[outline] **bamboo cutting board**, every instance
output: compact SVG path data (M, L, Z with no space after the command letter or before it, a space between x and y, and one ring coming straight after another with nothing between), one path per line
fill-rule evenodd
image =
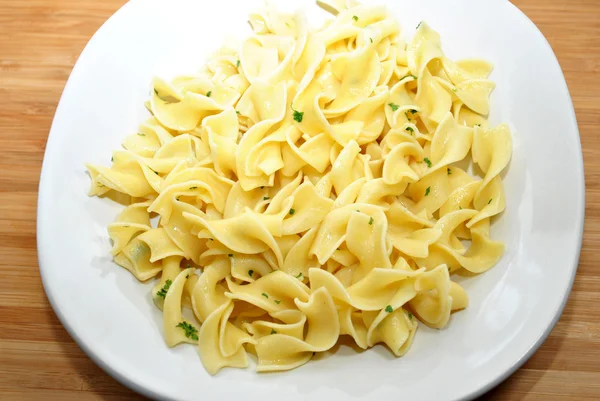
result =
M58 100L76 59L89 39L105 20L123 4L125 0L0 0L0 400L139 400L143 399L108 376L87 357L67 334L50 307L42 287L37 263L36 240L36 208L38 181L46 140ZM497 400L600 400L600 0L513 0L515 4L539 26L556 52L566 77L576 109L585 160L587 199L585 234L578 273L564 314L546 342L520 370L482 399Z

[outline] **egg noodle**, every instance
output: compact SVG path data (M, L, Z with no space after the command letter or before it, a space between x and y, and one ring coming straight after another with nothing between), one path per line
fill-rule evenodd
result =
M459 270L478 273L488 270L503 256L504 244L490 239L490 219L506 208L501 173L511 158L511 137L507 125L488 126L489 96L495 85L487 79L493 66L482 60L451 61L442 53L439 35L422 22L408 43L400 38L400 26L385 7L367 7L351 1L332 0L321 4L335 16L315 31L300 14L284 14L269 6L249 16L254 35L239 45L226 45L215 53L197 75L178 77L169 82L155 78L150 100L146 104L152 116L113 153L112 166L87 165L92 181L91 195L111 197L117 193L126 195L129 204L108 227L114 260L141 281L161 276L151 293L155 303L163 312L165 341L170 348L181 343L197 344L204 368L212 375L224 367L248 367L248 353L256 355L258 372L294 369L334 346L342 334L350 337L363 350L382 342L398 357L409 351L419 322L435 329L447 326L452 312L468 307L467 292L450 277ZM474 174L467 173L472 158Z

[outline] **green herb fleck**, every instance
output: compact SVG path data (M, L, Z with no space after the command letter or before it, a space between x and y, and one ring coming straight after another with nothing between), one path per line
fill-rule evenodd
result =
M489 205L491 203L493 198L490 198L488 202Z
M414 117L417 112L415 109L411 109L404 113L409 120Z
M451 169L449 168L447 168L447 175L451 175L452 173Z
M186 277L187 280L189 278L189 274L187 274ZM188 266L189 268L189 265Z
M300 272L296 277L296 278L301 279L303 279L303 274Z
M273 334L277 334L277 333L273 328L270 333L272 335Z
M373 225L374 220L373 217L370 217L369 221L369 225Z
M408 316L410 320L411 318L411 321L413 317L412 313L408 312Z
M261 295L268 299L269 298L268 294L267 294L263 292Z
M263 200L265 201L270 199L270 198L266 196L262 198L264 199Z
M197 186L193 186L189 188L190 190L194 190L198 188Z
M428 196L430 192L430 187L427 187L426 189L425 196Z
M296 214L295 213L295 208L294 210L293 208L289 210L289 214L292 215Z
M400 80L404 80L406 78L411 77L415 79L415 80L418 79L417 76L416 76L412 74L409 74L405 76Z
M406 127L405 130L410 132L412 136L414 133L414 129L411 127Z
M206 95L207 97L211 97L212 91L208 91Z
M137 135L141 136L145 136L145 134L143 133L137 133Z
M358 21L359 17L358 19L358 16L355 15L351 18L355 21Z
M163 287L158 291L156 295L159 297L165 298L167 293L169 289L172 284L172 280L167 279Z
M111 162L114 162L114 157L111 157Z
M463 209L462 206L459 206L459 210L462 210Z
M291 108L293 111L293 118L295 122L301 123L303 119L304 112L301 112L294 109L292 105Z
M237 110L235 111L237 115L241 115L240 111Z
M183 329L185 333L185 336L192 339L196 341L198 340L198 329L197 329L192 325L187 322L181 322L175 327L179 327Z
M397 111L399 107L399 105L392 103L387 104L391 107L392 111Z
M420 29L419 28L423 22L422 20L421 23L420 21L416 28L416 29Z
M239 68L241 64L240 60L238 59L236 63L236 67Z
M170 95L162 96L161 96L157 90L158 89L154 89L154 92L159 99L168 104L173 103L179 103L181 100Z
M391 305L387 305L385 309L385 311L388 313L392 313L393 311L393 307L392 309Z
M475 126L480 127L481 127L481 124L475 124Z
M249 277L253 277L251 276L255 273L254 272L253 270L249 270L248 273Z
M373 39L371 38L369 38L371 43L373 43Z
M428 167L430 168L432 165L431 160L430 162L429 158L425 157L427 158L424 158L424 160Z
M275 300L273 301L277 304L280 304L282 302L279 300Z

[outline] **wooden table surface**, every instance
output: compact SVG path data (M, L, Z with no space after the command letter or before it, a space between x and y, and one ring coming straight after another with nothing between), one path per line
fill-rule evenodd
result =
M77 58L88 40L107 18L123 4L125 0L0 0L0 400L134 400L143 399L111 378L92 362L71 339L53 312L44 293L38 269L36 246L36 208L39 174L48 133L57 104L66 81ZM584 155L586 178L586 222L581 258L573 290L561 319L545 343L526 364L505 382L482 398L494 400L600 400L600 0L513 0L515 4L536 23L549 41L557 55L567 80L576 110Z

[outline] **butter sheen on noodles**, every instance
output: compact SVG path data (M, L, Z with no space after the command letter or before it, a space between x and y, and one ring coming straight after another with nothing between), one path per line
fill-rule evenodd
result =
M397 357L409 351L419 323L441 329L449 323L452 313L468 306L467 292L450 278L457 272L482 273L494 266L503 255L504 245L490 238L490 220L506 208L501 174L511 158L511 135L507 125L491 127L488 123L491 63L475 59L452 61L442 53L439 34L422 22L408 43L401 38L399 25L386 8L365 6L352 1L332 0L319 3L335 16L315 31L301 14L286 14L268 7L249 15L253 34L242 43L228 44L213 54L197 74L168 80L153 79L151 97L146 105L152 116L113 153L111 167L87 164L92 181L90 195L124 199L128 205L108 227L114 260L142 282L158 277L151 294L156 306L163 311L165 340L169 348L182 343L196 344L205 370L214 375L223 367L248 367L248 353L256 356L258 372L289 370L306 363L317 353L328 351L345 334L363 349L382 343Z

